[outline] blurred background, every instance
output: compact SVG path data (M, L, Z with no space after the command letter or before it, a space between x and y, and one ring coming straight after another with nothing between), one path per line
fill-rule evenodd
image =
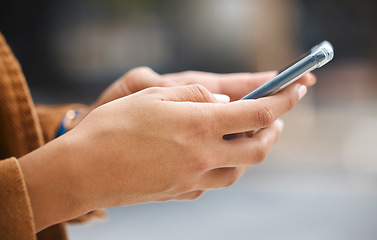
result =
M13 0L2 3L0 10L0 28L21 63L36 103L56 104L73 102L92 103L103 89L124 73L137 66L148 66L161 73L195 70L223 73L236 72L253 72L279 69L322 40L329 40L335 47L335 59L323 68L315 71L318 81L296 108L284 117L286 127L281 137L264 162L254 167L231 188L209 192L196 201L157 203L109 209L109 217L106 221L68 227L71 239L259 239L377 239L377 13L377 1L325 0L310 1L298 0L174 0L43 0L37 1Z

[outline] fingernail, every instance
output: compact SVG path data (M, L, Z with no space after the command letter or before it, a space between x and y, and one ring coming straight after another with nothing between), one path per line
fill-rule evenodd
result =
M213 95L216 99L218 102L223 103L229 103L230 101L230 97L228 95L220 94L213 94Z
M300 85L298 89L299 100L300 99L302 99L305 95L307 92L307 87L304 85Z
M282 119L278 118L280 119L276 119L275 122L278 127L280 130L281 131L282 131L284 127L284 123Z

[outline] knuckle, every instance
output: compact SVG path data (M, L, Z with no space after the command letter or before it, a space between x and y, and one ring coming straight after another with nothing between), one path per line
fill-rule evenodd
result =
M174 194L182 194L193 191L195 188L195 184L191 182L184 182L186 183L182 183L176 190L176 193Z
M238 179L240 174L239 169L238 169L235 167L231 168L229 168L229 175L227 179L227 181L224 186L224 187L228 187L234 184Z
M123 83L125 83L132 89L137 89L140 81L146 73L153 71L151 68L147 67L138 67L133 69L132 69L128 72L121 78Z
M138 67L133 69L128 72L129 77L130 76L134 76L132 77L138 76L145 73L153 71L152 69L146 66L140 66L142 67Z
M210 121L206 118L202 119L197 119L196 130L192 132L195 134L196 139L205 139L213 134L214 129L212 127L212 123L211 125Z
M148 95L150 95L158 93L162 90L161 89L160 87L150 87L145 89L144 88L143 92Z
M256 164L261 162L266 158L268 151L265 144L263 142L259 142L261 143L256 144L254 152L254 156L253 163L255 163Z
M201 157L197 157L194 161L194 164L193 169L194 173L199 174L208 171L210 168L211 170L211 165L212 165L210 160L202 156Z
M274 117L272 112L269 108L269 107L264 106L260 106L258 111L257 112L257 120L259 124L263 127L265 127L271 125L274 121Z
M194 76L197 72L198 71L189 70L185 70L187 71L182 72L183 76L188 77L189 78Z
M209 110L208 109L204 109L199 106L198 107L198 108L192 111L190 116L188 116L188 119L190 119L187 123L187 129L189 129L189 131L187 131L187 138L192 140L196 142L197 144L197 141L204 141L214 134L216 127L213 120Z
M298 98L292 95L289 95L288 102L288 110L292 110L296 105L298 101Z
M191 85L187 85L186 87L193 93L196 98L197 102L212 102L212 98L213 98L212 94L203 86L199 84L195 84Z
M190 195L189 197L188 195L188 200L194 200L200 197L204 192L203 190L196 190L198 191L193 191Z

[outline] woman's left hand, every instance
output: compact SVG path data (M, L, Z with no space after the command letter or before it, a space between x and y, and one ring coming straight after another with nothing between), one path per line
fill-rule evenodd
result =
M220 94L224 94L229 96L231 101L238 100L275 76L277 72L275 71L252 73L239 73L221 74L196 71L186 71L178 73L173 73L160 75L148 67L139 67L129 71L104 90L97 100L85 109L81 109L81 114L77 120L71 128L78 124L87 114L96 108L106 103L114 100L137 92L150 87L167 87L197 84L203 85L207 89L213 93ZM298 82L308 87L316 83L316 76L310 73L303 76Z
M277 72L275 71L252 73L239 73L221 74L196 71L186 71L178 73L173 73L160 75L148 67L139 67L131 70L122 76L106 89L92 106L93 109L103 104L111 101L131 94L150 87L164 87L179 86L195 84L200 84L213 93L229 95L231 101L238 100L275 76ZM315 84L316 80L316 76L310 73L303 76L298 82L301 84L308 86Z

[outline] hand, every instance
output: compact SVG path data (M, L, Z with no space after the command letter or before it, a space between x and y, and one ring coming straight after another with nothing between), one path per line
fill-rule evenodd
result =
M137 92L150 87L164 87L181 86L195 84L199 84L203 86L213 93L229 95L231 101L238 100L275 76L277 72L273 71L256 73L242 73L220 74L196 71L189 71L160 75L148 67L139 67L129 71L104 90L95 102L88 107L80 109L80 115L67 128L71 129L79 123L94 109L104 104L114 100ZM305 75L299 80L296 82L308 86L315 84L317 78L311 73Z
M226 104L218 104L211 93L202 86L196 85L166 88L151 88L106 104L94 110L78 126L68 133L20 159L34 214L37 231L55 223L70 219L97 208L178 199L192 199L198 197L205 190L229 186L237 180L247 168L263 159L280 134L282 123L274 121L283 114L293 108L306 91L306 86L295 83L276 95L255 100L238 101ZM244 132L264 128L252 137L224 140L223 136L232 133Z
M138 67L125 74L106 89L92 106L93 109L103 104L111 101L131 94L150 87L167 87L199 84L203 86L213 93L224 94L230 96L231 100L238 100L275 76L277 72L275 71L255 73L242 73L220 74L196 71L189 71L160 75L158 74L148 67ZM305 75L299 80L297 82L304 85L309 86L313 85L316 81L316 77L311 73Z
M275 76L277 72L275 71L255 73L242 73L220 74L196 71L189 71L160 75L148 67L139 67L129 71L104 90L95 102L88 107L80 109L80 115L67 128L71 129L79 123L94 109L104 104L114 100L137 92L150 87L164 87L181 86L195 84L199 84L203 86L213 93L229 95L231 101L238 100ZM309 86L315 84L317 78L311 73L305 75L299 80L297 82L304 85Z

